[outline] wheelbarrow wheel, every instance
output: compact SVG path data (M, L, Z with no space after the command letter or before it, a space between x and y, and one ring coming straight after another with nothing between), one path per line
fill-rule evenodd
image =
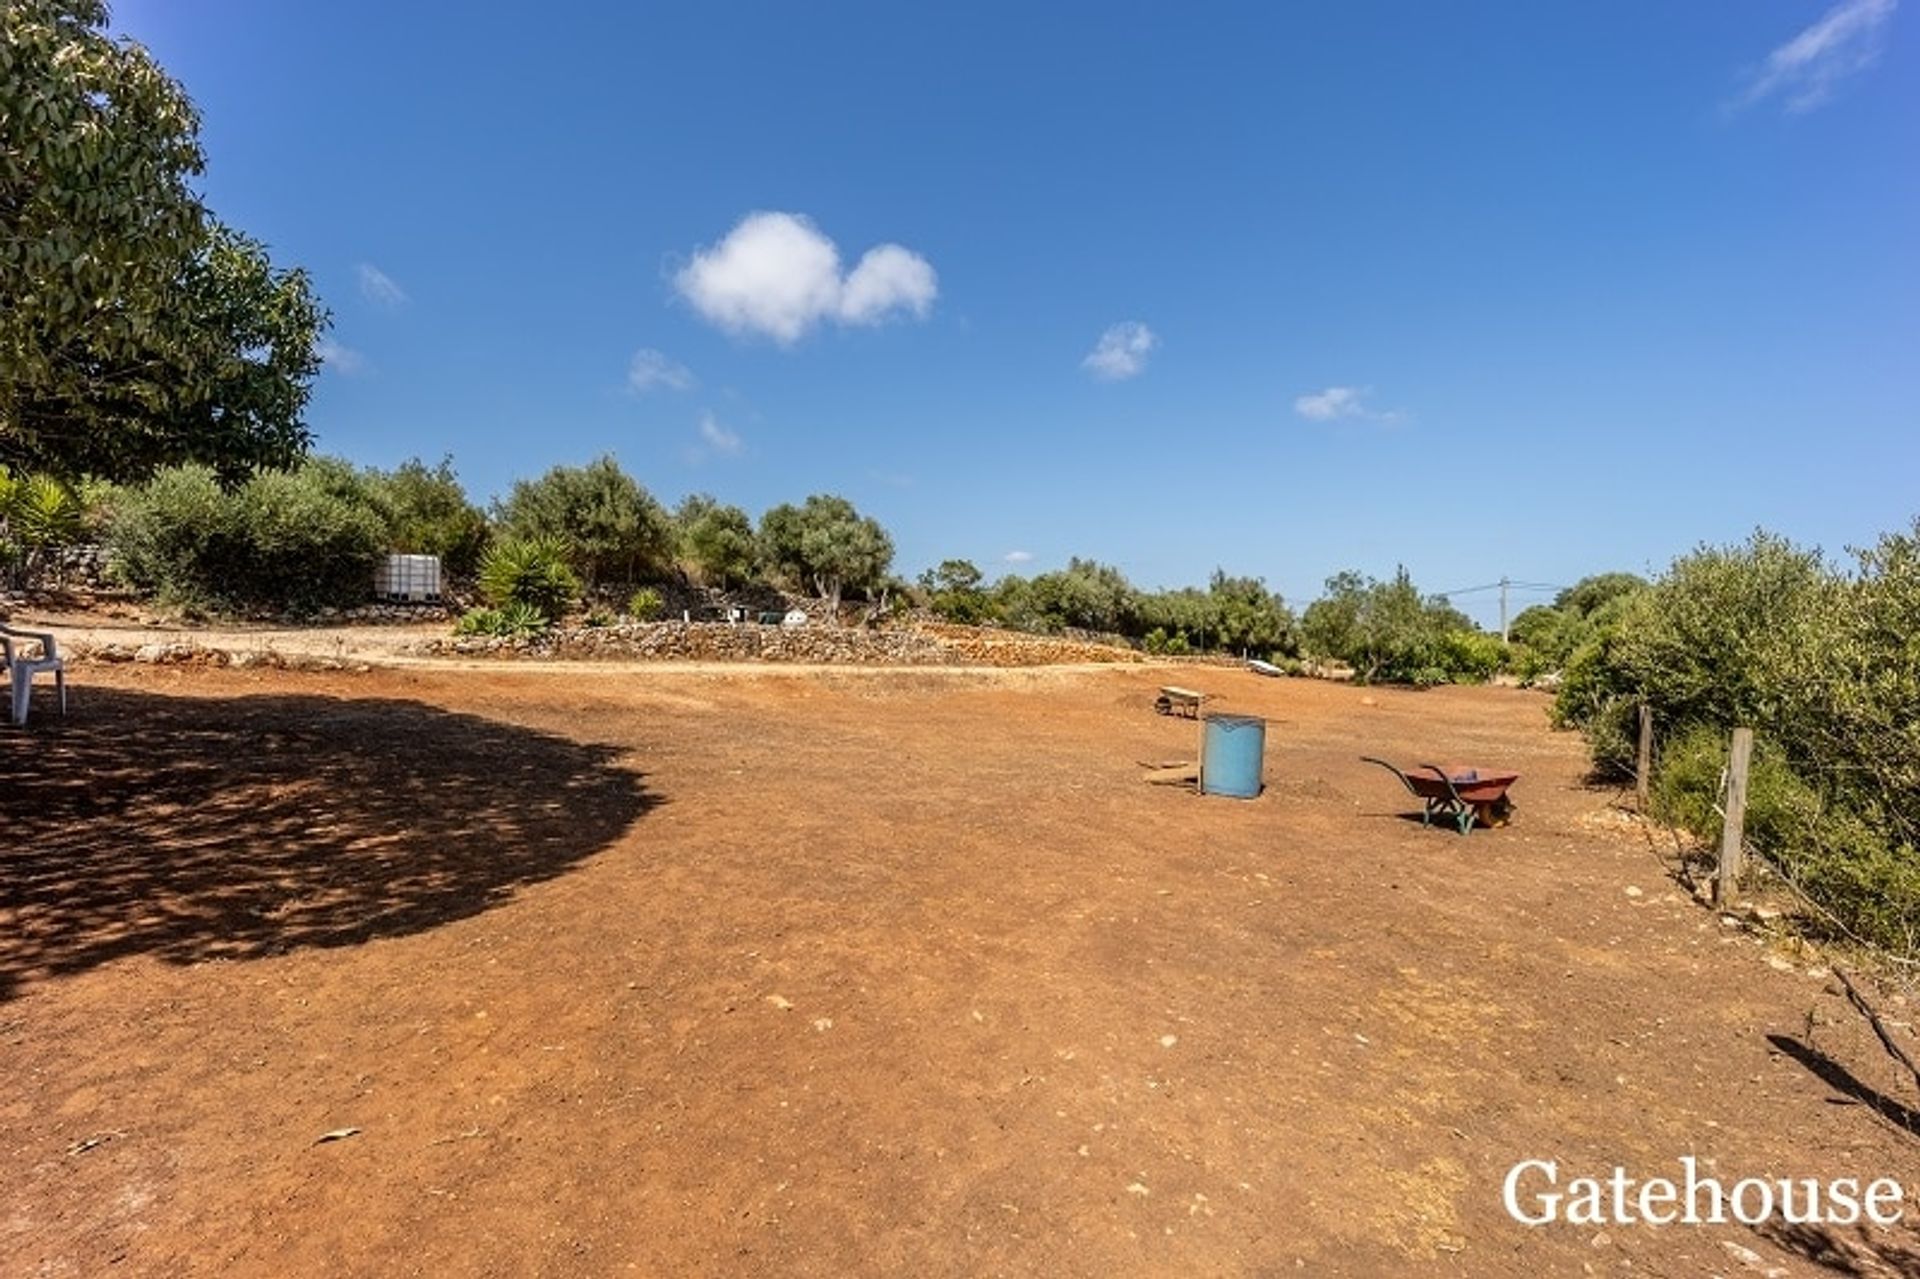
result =
M1503 795L1494 800L1475 804L1473 808L1475 821L1482 826L1490 828L1505 826L1509 824L1514 805L1509 797Z

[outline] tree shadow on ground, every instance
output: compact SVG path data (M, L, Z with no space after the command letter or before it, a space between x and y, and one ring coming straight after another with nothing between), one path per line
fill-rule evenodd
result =
M1890 1122L1915 1135L1920 1135L1920 1113L1859 1079L1840 1063L1811 1045L1777 1032L1766 1037L1776 1049L1794 1060L1835 1090L1851 1100L1868 1106Z
M1837 1274L1872 1279L1920 1274L1920 1232L1904 1222L1877 1232L1862 1226L1847 1228L1825 1225L1788 1223L1771 1219L1753 1229L1755 1234L1787 1252Z
M517 888L557 876L622 836L654 803L639 773L616 763L621 751L407 701L278 694L214 699L95 688L70 718L36 718L28 731L0 729L0 1001L29 983L143 953L176 963L249 958L416 933L501 905Z

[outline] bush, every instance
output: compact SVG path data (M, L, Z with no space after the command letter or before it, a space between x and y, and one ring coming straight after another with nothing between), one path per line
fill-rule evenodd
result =
M457 622L454 629L457 636L490 636L509 637L525 634L537 634L546 630L550 624L547 617L529 605L516 603L502 609L476 608L468 611Z
M1859 554L1855 573L1837 572L1820 555L1760 532L1740 547L1703 549L1680 558L1657 584L1598 606L1593 617L1606 620L1570 659L1555 704L1556 721L1583 728L1598 768L1630 771L1638 704L1651 706L1663 746L1654 789L1657 812L1710 838L1719 824L1712 812L1729 729L1743 724L1756 730L1756 754L1749 786L1748 839L1853 934L1910 954L1920 933L1920 649L1911 639L1920 628L1920 524Z
M1437 665L1452 683L1484 683L1500 670L1507 659L1507 648L1497 636L1478 631L1450 630L1442 636L1438 645Z
M656 620L664 613L664 601L659 591L652 588L643 588L634 592L627 603L627 614L638 621L647 622Z
M1152 655L1181 656L1190 655L1191 646L1185 634L1177 632L1170 635L1162 628L1156 627L1143 638L1142 643L1144 650Z
M107 532L110 572L130 585L153 594L165 605L204 609L268 608L307 613L323 607L350 607L370 598L374 568L386 548L386 522L349 467L317 458L290 472L261 472L231 492L222 489L213 471L201 466L170 467L140 487L116 491Z
M507 534L522 540L535 539L560 546L568 553L567 563L584 574L588 582L658 580L670 568L675 538L665 510L608 455L584 467L554 467L537 480L515 482L498 515Z
M492 534L485 513L469 502L448 457L431 469L417 458L409 460L393 471L367 473L388 518L391 551L439 556L446 573L460 579L473 577Z
M502 616L499 610L485 607L477 607L467 611L455 622L454 633L459 636L487 636L502 634Z
M21 588L30 588L50 560L82 538L86 515L81 501L69 487L51 475L37 473L18 478L0 466L0 583L10 579Z
M555 620L568 608L581 587L567 563L564 545L552 538L512 538L493 544L481 561L478 586L484 598L503 611L517 604L533 611L546 621Z

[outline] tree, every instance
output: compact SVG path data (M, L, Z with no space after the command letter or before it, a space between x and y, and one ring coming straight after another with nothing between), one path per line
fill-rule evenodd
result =
M1037 575L1029 584L1032 604L1050 630L1068 627L1104 633L1134 633L1138 620L1138 594L1118 568L1074 556L1065 570Z
M745 511L736 506L720 504L708 494L695 494L685 497L674 512L673 521L679 557L694 578L704 584L726 589L744 585L753 579L757 546L752 523Z
M13 401L24 392L39 394L87 380L87 369L69 362L80 351L110 357L132 357L147 345L146 333L199 240L204 212L187 179L203 170L196 113L184 92L141 47L106 36L107 8L103 0L11 0L0 12L0 370L0 420L13 435Z
M867 592L877 589L886 578L894 555L891 538L877 521L860 515L850 501L834 495L812 495L800 507L784 503L767 511L762 518L759 536L761 558L771 569L796 585L809 586L826 601L828 613L837 619L841 595L847 589Z
M655 580L665 573L672 559L673 533L665 509L608 454L583 467L556 466L534 481L516 481L499 513L499 521L514 538L557 539L568 545L570 559L591 584L602 580L632 582Z
M1559 593L1554 600L1554 607L1582 617L1589 617L1613 600L1646 588L1647 582L1636 574L1625 572L1608 572L1583 578L1573 586Z
M1268 653L1290 646L1294 619L1279 595L1267 590L1263 579L1256 577L1230 577L1222 570L1216 570L1210 581L1208 595L1215 639L1220 647L1238 649L1243 653L1256 650Z
M1353 667L1359 679L1428 684L1453 678L1482 679L1489 671L1489 653L1497 667L1500 651L1497 638L1491 648L1479 638L1478 629L1443 597L1422 597L1403 566L1390 581L1378 581L1348 570L1326 580L1326 594L1307 609L1301 629L1305 647L1317 657L1342 661Z
M469 501L447 456L431 470L418 458L410 459L391 472L370 473L389 518L391 548L397 552L438 555L449 573L463 578L474 575L491 536L486 514Z
M964 624L975 624L985 619L990 609L989 597L982 587L983 576L980 569L967 559L949 559L921 574L919 584L934 612L948 620Z
M86 473L122 481L142 479L163 466L196 461L211 465L230 486L258 467L290 467L311 442L301 417L319 364L314 345L327 320L304 272L276 270L262 245L212 219L186 181L201 168L196 116L184 93L140 48L105 36L106 7L95 0L19 0L6 6L0 53L0 460L74 479Z

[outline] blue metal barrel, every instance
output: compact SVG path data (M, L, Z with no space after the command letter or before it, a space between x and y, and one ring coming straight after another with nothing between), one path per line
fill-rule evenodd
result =
M1226 714L1213 714L1206 717L1204 724L1201 780L1203 793L1241 798L1255 798L1261 793L1264 756L1265 720L1257 717Z

